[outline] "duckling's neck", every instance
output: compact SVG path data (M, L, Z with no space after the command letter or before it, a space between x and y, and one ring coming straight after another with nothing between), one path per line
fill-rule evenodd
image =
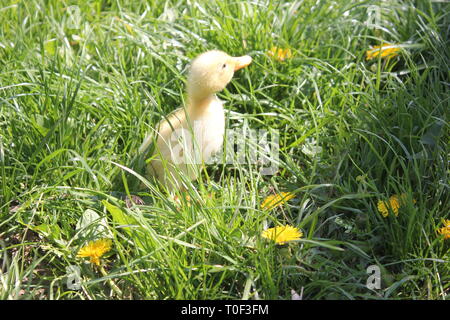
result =
M206 111L213 101L217 99L216 95L213 93L201 95L196 94L192 94L192 92L188 92L187 101L187 110L189 114L193 116L201 114L205 112Z

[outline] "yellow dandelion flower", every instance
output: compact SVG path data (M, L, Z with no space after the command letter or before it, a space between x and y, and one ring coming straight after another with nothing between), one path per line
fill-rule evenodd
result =
M264 210L270 210L281 205L291 199L295 197L295 194L288 192L282 192L279 194L270 195L266 197L260 207Z
M279 226L272 228L270 228L262 232L262 237L275 241L278 244L283 244L289 241L298 240L303 236L303 233L298 229L294 227L287 225L283 226Z
M389 59L394 57L397 56L399 51L400 51L400 47L399 46L387 43L387 44L371 47L373 48L367 51L366 52L366 59L369 60L376 58L380 56L383 58L387 58Z
M398 216L399 208L404 205L406 204L407 196L406 194L401 194L400 196L396 195L391 196L388 201L385 201L379 200L377 205L378 211L384 216L382 217L387 217L389 213L390 208L395 215L396 216ZM416 200L412 199L413 203L416 203Z
M90 258L90 262L96 264L98 267L100 264L100 258L107 252L111 250L112 242L110 239L100 239L100 240L88 242L90 243L80 249L77 255L77 257L82 257L80 258L88 257Z
M447 220L443 220L444 227L438 229L438 233L444 236L444 239L450 239L450 220L446 219Z
M292 57L292 51L288 48L284 49L274 46L269 50L267 54L275 59L275 60L280 61L284 61Z
M383 217L387 217L389 213L389 208L388 210L387 202L380 200L379 199L377 206L378 210L382 215Z

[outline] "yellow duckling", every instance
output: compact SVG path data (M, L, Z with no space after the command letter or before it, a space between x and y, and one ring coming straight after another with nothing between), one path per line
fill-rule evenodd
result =
M208 161L213 154L221 149L225 128L225 116L222 102L214 94L223 90L233 77L234 72L249 65L253 59L249 56L232 57L222 51L214 50L203 53L192 61L187 81L187 94L186 105L176 110L170 114L158 124L156 136L150 135L145 139L139 150L139 154L147 154L151 144L155 140L153 155L146 158L150 160L146 166L146 173L157 178L170 192L183 187L181 174L191 180L197 179L202 164Z

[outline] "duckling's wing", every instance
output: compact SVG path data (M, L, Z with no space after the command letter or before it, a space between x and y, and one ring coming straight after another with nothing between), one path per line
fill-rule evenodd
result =
M158 134L163 126L167 124L173 129L172 125L173 119L179 120L179 116L180 112L183 108L180 107L170 113L161 120L156 127L156 130L150 133L145 137L143 142L139 148L138 153L132 161L145 166L145 162L148 162L148 158L154 154L155 148L156 143L158 138Z
M154 158L155 154L155 150L157 146L159 137L160 139L162 134L166 134L175 130L182 123L185 116L185 111L183 107L180 107L167 115L160 121L156 127L156 130L154 130L145 137L143 142L139 148L136 156L132 159L130 168L141 175L145 175L147 173L146 168L149 162ZM165 137L162 137L164 141Z

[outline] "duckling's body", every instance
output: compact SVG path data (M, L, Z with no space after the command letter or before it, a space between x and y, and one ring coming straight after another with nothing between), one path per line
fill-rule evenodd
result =
M182 188L182 175L191 180L197 179L202 164L208 161L214 153L218 152L222 146L225 129L225 119L223 103L216 97L215 93L224 89L231 80L235 71L246 66L251 63L251 57L247 56L239 57L231 57L223 52L214 50L201 54L192 62L187 83L187 102L185 106L176 110L159 123L156 137L152 136L147 137L139 151L144 152L152 141L156 140L154 152L150 162L146 168L146 173L155 177L170 190Z

